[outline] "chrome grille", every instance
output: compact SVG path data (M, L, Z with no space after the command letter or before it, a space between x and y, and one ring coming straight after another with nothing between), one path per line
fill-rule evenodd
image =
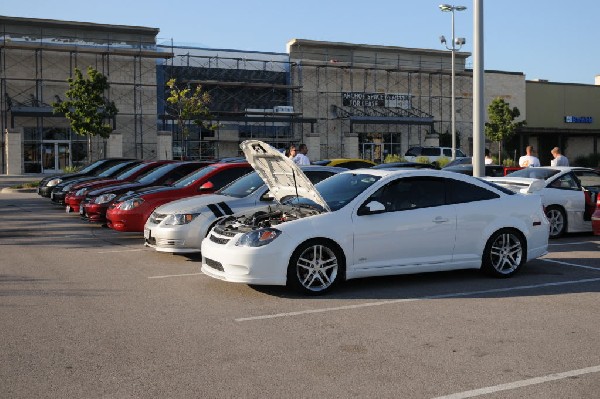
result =
M229 237L234 237L237 233L238 232L228 230L222 226L220 225L216 225L218 226L215 226L214 230L217 234Z
M209 237L210 241L214 242L218 244L223 245L227 244L230 240L231 239L226 238L216 237L215 235L211 234Z

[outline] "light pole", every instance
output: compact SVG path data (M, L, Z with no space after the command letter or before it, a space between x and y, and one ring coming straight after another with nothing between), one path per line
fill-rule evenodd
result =
M452 160L456 159L456 138L455 115L455 52L461 49L461 48L466 42L465 38L455 38L455 11L462 11L466 10L466 6L458 6L446 4L442 4L438 6L442 12L452 12L452 29L451 46L449 47L443 34L440 38L441 43L445 45L447 49L451 51L452 58L451 59L451 125L452 147Z

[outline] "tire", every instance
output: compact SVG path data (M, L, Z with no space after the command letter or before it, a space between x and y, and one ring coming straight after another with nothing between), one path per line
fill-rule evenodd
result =
M551 206L545 209L546 216L550 223L550 231L549 238L553 239L561 237L566 232L567 226L567 219L565 213L563 209L557 206Z
M287 273L287 280L288 286L301 293L311 295L318 295L330 291L337 283L340 279L344 265L344 260L340 250L333 244L324 240L310 240L299 246L294 252L290 260Z
M491 276L504 278L510 277L519 271L526 260L526 245L521 234L514 230L508 229L502 229L492 235L486 244L483 255L482 262L482 270Z

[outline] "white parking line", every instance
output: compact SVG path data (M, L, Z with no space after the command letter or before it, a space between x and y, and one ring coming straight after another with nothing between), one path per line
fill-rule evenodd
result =
M585 241L583 242L576 242L558 243L548 244L548 246L566 246L575 245L594 244L598 244L598 242L596 241Z
M131 252L136 252L145 251L145 249L128 249L126 250L116 250L106 251L102 251L96 252L99 254L112 253Z
M559 373L551 374L544 376L493 386L483 388L469 391L466 391L449 395L437 397L432 399L461 399L474 397L498 392L508 390L559 380L587 374L600 372L600 365L586 368Z
M587 279L568 281L521 286L495 289L447 294L436 295L417 298L410 298L373 302L335 307L315 309L258 316L233 319L237 322L241 322L270 319L303 315L309 314L330 312L379 306L434 299L439 299L470 296L474 295L500 293L513 291L533 289L568 285L584 283L596 282L600 281L600 278Z
M600 268L589 266L581 265L562 261L551 259L538 259L540 260L553 263L557 263L563 265L587 269L598 271L600 271Z
M181 274L174 275L170 275L154 276L148 277L148 279L153 279L168 278L175 277L192 276L201 275L205 274L201 272L199 273Z

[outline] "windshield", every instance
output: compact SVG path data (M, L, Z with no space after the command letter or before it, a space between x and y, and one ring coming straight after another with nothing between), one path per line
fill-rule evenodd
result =
M173 187L181 188L186 187L217 169L216 167L205 167L190 174L182 178L173 184Z
M529 167L531 168L526 168L518 170L506 175L508 177L514 177L531 178L547 180L549 178L561 172L555 169L535 167Z
M255 171L236 180L222 189L217 192L219 194L233 197L238 198L242 198L247 196L254 192L262 186L264 185L264 181L261 178Z
M367 174L341 173L333 176L315 185L315 187L332 211L339 210L353 200L357 196L380 179L380 177ZM305 198L293 198L286 202L290 204L306 204L321 208L312 201Z
M180 166L180 164L176 163L167 164L160 167L151 172L146 174L137 180L143 184L150 184L158 179L162 177L167 173Z
M82 169L77 172L78 173L87 173L95 169L99 164L106 162L103 160L98 160L88 165Z
M120 170L128 168L133 166L135 164L129 163L119 163L105 170L97 176L100 177L110 177Z
M147 163L140 163L131 168L126 170L126 171L120 173L116 178L122 180L126 179L130 177L139 171L145 168L150 164Z

